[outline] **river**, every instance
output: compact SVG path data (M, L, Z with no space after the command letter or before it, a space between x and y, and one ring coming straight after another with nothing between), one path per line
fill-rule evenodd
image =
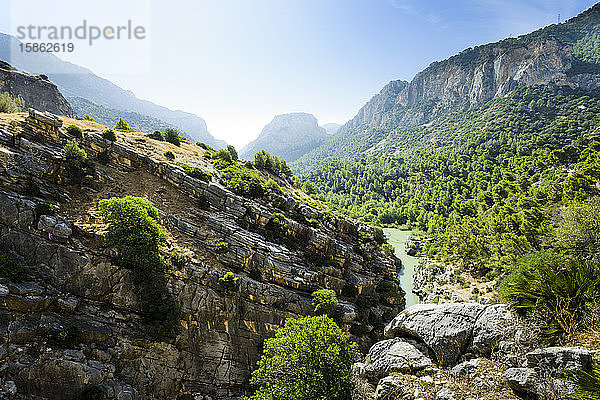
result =
M406 308L419 302L418 297L412 293L414 279L414 270L419 258L410 256L405 253L405 244L412 231L389 228L383 228L384 232L390 244L394 247L396 256L402 260L403 267L398 276L400 283L406 294Z

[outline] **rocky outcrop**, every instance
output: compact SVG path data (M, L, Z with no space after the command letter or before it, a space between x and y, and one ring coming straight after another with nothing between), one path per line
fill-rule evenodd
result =
M94 174L84 179L82 188L66 184L61 147L71 138L64 128L46 129L18 115L0 119L0 249L23 267L28 276L24 283L0 282L0 390L17 388L17 400L51 393L54 399L71 399L85 387L98 384L111 398L150 399L200 398L235 399L247 392L249 373L255 365L263 340L268 337L288 318L312 314L311 292L321 287L335 290L340 298L339 322L366 350L373 344L372 338L383 338L383 321L388 321L403 305L403 298L380 293L383 282L393 282L396 270L393 260L385 257L374 240L363 240L373 234L371 228L356 221L340 218L311 207L291 196L271 193L262 198L250 199L234 194L215 181L206 182L187 175L180 166L152 156L164 153L164 142L155 142L138 133L120 134L116 143L101 138L102 126L66 119L63 125L78 123L86 133L80 144L96 167ZM104 197L139 195L152 201L160 212L160 222L170 234L164 257L174 250L186 253L189 259L182 267L167 270L167 291L175 298L181 309L178 334L172 339L156 340L147 334L130 272L112 263L114 251L104 243L96 202ZM290 237L283 243L267 239L268 222L274 212L284 213ZM219 173L200 158L196 145L183 144L180 148L170 147L182 158L202 166L218 177ZM239 277L239 289L233 292L222 290L218 279L231 270ZM228 242L228 252L217 251L216 241ZM309 226L307 219L318 221Z
M372 346L367 356L367 362L364 364L356 364L355 368L359 370L357 373L372 379L379 379L394 372L416 372L432 365L432 361L429 357L429 352L426 346L413 340L401 338L395 338L381 341Z
M275 116L273 120L263 128L258 138L246 145L240 152L240 157L249 160L253 160L254 154L262 150L278 157L282 158L288 162L292 162L324 142L328 135L324 128L318 126L317 120L313 115L305 113L289 113Z
M25 108L34 108L41 111L46 111L51 113L70 117L74 117L75 113L71 106L63 96L55 85L47 79L30 75L12 68L5 63L0 66L0 92L7 92L16 97L20 97L23 101Z

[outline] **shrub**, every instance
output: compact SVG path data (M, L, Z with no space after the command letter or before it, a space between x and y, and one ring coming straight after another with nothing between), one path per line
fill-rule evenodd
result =
M232 160L237 161L239 157L238 154L238 153L234 146L230 145L227 146L227 151L228 151Z
M281 238L286 236L288 228L288 224L285 216L281 213L275 212L271 217L267 224L266 224L265 228L267 232L267 236L272 239L273 238Z
M83 120L95 122L95 118L89 115L90 114L86 114L83 116Z
M229 243L228 243L224 241L219 241L215 243L215 251L220 254L221 254L225 253L229 251Z
M45 203L38 203L40 204L36 204L34 211L36 219L38 219L43 215L54 215L55 210L55 206L51 204Z
M58 346L65 348L72 348L79 344L81 340L81 332L78 327L73 326L64 330L60 330L55 332L51 335L51 342Z
M564 212L564 218L557 231L557 242L567 251L583 258L592 258L600 256L600 197L595 197L582 203L572 203Z
M279 158L271 155L263 150L255 154L254 164L257 168L267 170L284 179L289 178L293 176L292 172L285 160Z
M266 190L271 191L278 194L283 194L283 190L274 180L270 179L268 179L265 184L265 188Z
M326 315L333 316L338 302L335 292L333 290L325 289L320 289L313 292L311 296L312 296L312 304L314 311L316 315Z
M0 94L0 113L16 113L21 112L24 106L24 102L20 97L12 96L9 93L5 92Z
M164 152L164 156L169 160L173 160L175 159L175 155L171 150L167 150L169 151Z
M234 165L224 170L220 178L220 182L227 188L240 195L256 198L264 195L266 191L264 184L265 183L264 179L255 172L236 165Z
M64 159L66 166L66 173L71 182L76 184L81 183L83 177L87 175L93 174L93 169L92 165L88 163L86 152L80 148L75 140L69 140L64 148Z
M180 270L184 268L189 262L190 261L190 257L186 254L180 251L175 251L175 250L171 252L170 257L171 264L176 268Z
M210 146L202 142L197 142L196 144L202 148L208 151L213 152L214 152L214 149Z
M48 76L44 74L42 74L38 75L39 78L43 80L49 81L49 80Z
M82 139L83 137L83 133L82 129L78 126L76 125L69 125L66 129L67 133L79 139Z
M302 186L302 191L308 195L311 195L316 194L316 189L314 185L312 182L306 181Z
M394 247L388 243L383 243L381 246L382 250L385 255L389 257L393 255L394 255Z
M106 140L113 142L117 141L117 136L113 129L107 129L102 132L102 137Z
M351 366L358 356L357 345L351 342L346 334L326 315L296 319L288 318L284 327L277 330L275 337L265 340L262 356L258 363L258 367L252 374L250 382L256 389L255 393L245 400L287 399L304 400L326 399L331 400L346 400L352 398L353 384L351 377Z
M157 130L152 133L147 135L150 139L152 139L160 141L164 141L163 133Z
M99 386L95 385L91 386L89 386L84 389L78 397L77 400L105 400L106 398L106 394L103 388Z
M11 258L6 254L0 251L0 277L4 277L8 279L13 282L20 282L26 279L26 275L22 267L17 265L12 258Z
M579 330L584 330L588 328L585 324L585 320L595 312L600 295L600 267L596 262L574 259L568 256L550 251L541 251L522 257L519 261L510 271L500 287L500 291L504 298L511 302L518 311L524 314L536 317L543 323L544 334L551 343L564 333L570 335Z
M230 292L237 291L239 287L239 279L241 279L232 272L227 272L223 277L219 278L219 283L223 289Z
M212 158L215 168L222 170L232 165L234 162L229 151L225 149L221 149L212 154Z
M120 118L119 118L114 128L114 130L124 132L133 132L134 130L134 128L128 125L128 124L124 119Z
M212 175L209 173L202 170L201 168L197 167L190 167L189 165L185 164L181 167L185 170L186 174L194 178L202 180L208 182L212 180Z
M174 129L169 128L164 131L164 135L163 136L165 141L166 141L177 146L180 146L182 139L180 136L178 131Z
M572 396L571 398L575 400L600 400L600 364L596 362L589 371L583 370L569 371L566 375L569 380L578 388Z

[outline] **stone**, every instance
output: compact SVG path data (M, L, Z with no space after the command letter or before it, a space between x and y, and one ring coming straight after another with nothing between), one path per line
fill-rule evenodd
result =
M372 346L368 353L366 366L364 372L368 377L380 378L392 372L414 372L423 369L432 365L432 361L428 356L428 351L426 346L415 341L401 338L395 338L381 341Z
M405 398L405 393L403 389L403 384L400 378L395 376L388 376L379 380L375 393L375 400L401 400Z
M434 353L438 362L443 366L449 366L454 364L466 349L470 341L476 320L486 307L477 303L447 303L445 304L416 304L406 309L396 316L385 328L385 337L392 337L403 334L412 336L424 342Z
M538 376L535 370L531 368L510 368L505 371L504 375L508 382L510 387L514 390L518 392L531 393L536 393L538 381Z
M454 377L457 378L473 372L478 369L480 364L478 359L473 359L458 364L452 368L451 372Z
M514 333L518 325L517 320L507 305L501 304L493 304L485 307L483 311L478 317L473 328L472 341L467 351L478 355L489 356L495 348L497 348L499 342Z
M51 233L58 222L57 218L53 216L47 215L41 215L38 222L37 229L46 232Z
M549 347L540 349L527 353L526 357L527 361L527 367L535 369L551 376L555 376L567 370L587 370L591 368L594 352L582 347Z
M437 392L436 395L435 399L438 400L455 400L455 392L447 388L443 388Z

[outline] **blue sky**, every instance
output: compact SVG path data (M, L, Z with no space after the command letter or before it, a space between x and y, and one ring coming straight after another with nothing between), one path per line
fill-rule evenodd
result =
M559 13L562 20L575 16L596 2L583 0L472 0L220 0L120 1L117 8L110 7L106 2L23 0L18 0L19 4L41 3L54 5L40 13L39 18L55 24L67 18L74 23L101 13L142 22L149 26L146 46L130 45L128 57L120 56L117 61L111 49L101 46L61 57L89 68L143 98L171 108L192 112L204 117L212 134L239 147L256 137L264 125L277 114L298 111L313 113L321 123L335 122L342 123L351 118L366 101L391 79L410 79L433 61L442 59L469 47L525 33L555 22ZM9 31L11 20L0 15L0 31ZM0 0L2 10L9 6L9 0Z

